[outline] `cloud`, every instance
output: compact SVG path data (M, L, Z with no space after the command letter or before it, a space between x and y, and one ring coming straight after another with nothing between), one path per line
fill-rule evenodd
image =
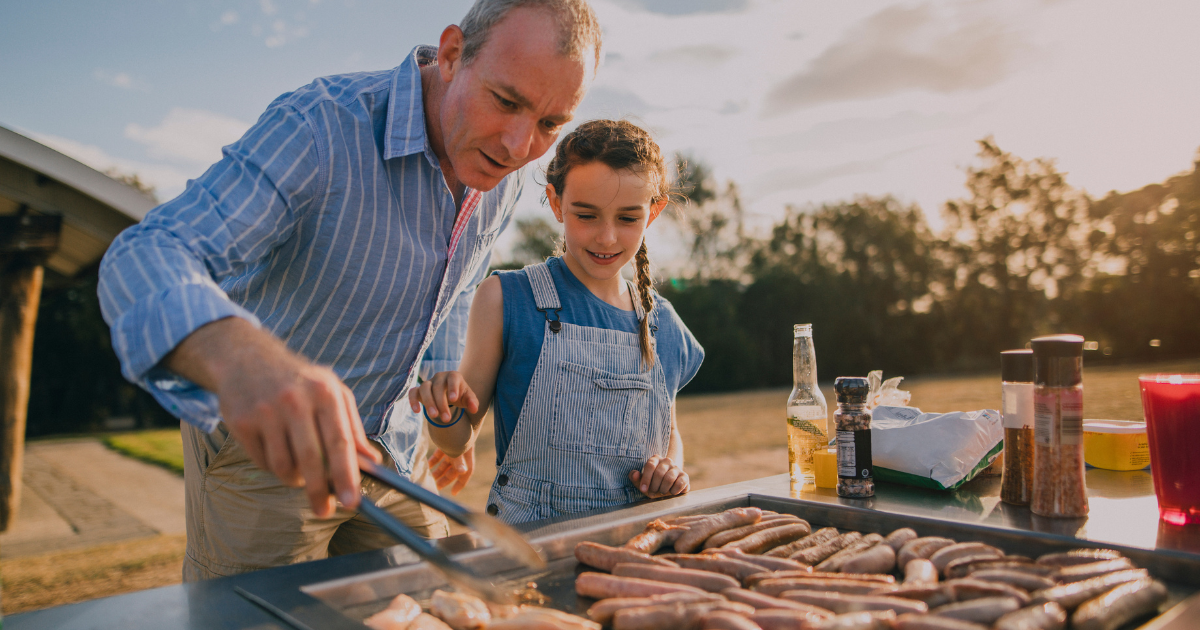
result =
M124 174L137 174L139 178L154 187L158 198L163 201L177 196L183 189L188 179L197 176L200 172L190 172L168 165L150 163L115 157L109 154L99 147L52 135L21 130L21 133L96 170L103 172L114 170Z
M619 118L631 116L642 116L657 109L634 92L602 85L598 85L591 88L576 113L575 119L579 121L589 120L595 118Z
M817 169L783 168L766 173L754 186L755 194L764 195L786 190L801 190L818 186L830 180L849 176L883 171L888 162L895 158L917 150L922 147L912 147L895 151L874 159L854 160L831 166Z
M842 148L852 144L869 144L893 138L936 131L959 123L967 116L942 112L927 114L907 110L885 117L854 117L820 122L806 129L783 134L773 133L768 136L756 138L752 142L755 149L771 153L799 151L817 151Z
M93 78L108 85L119 88L128 90L145 91L149 91L149 86L144 82L135 78L126 72L112 72L103 68L98 68L93 71Z
M749 5L748 0L618 0L618 3L627 7L665 15L680 15L714 13L728 13L744 11Z
M227 10L220 16L219 20L222 25L233 25L239 21L239 14L235 11L231 10Z
M776 85L768 92L764 112L769 115L827 102L871 98L915 90L949 93L973 90L996 84L1008 75L1014 54L1025 46L1023 41L1002 21L984 15L958 21L938 14L928 4L912 7L893 6L878 12L847 32L843 38L820 54L806 69Z
M716 45L694 45L675 48L654 53L649 57L649 61L661 63L691 63L705 65L714 65L722 63L734 56L735 51L728 48Z
M277 8L272 0L260 0L260 7L263 14L268 16L273 15L277 12Z
M181 108L173 108L157 126L147 128L132 122L127 125L124 132L126 138L147 146L150 156L179 160L197 165L208 165L220 159L220 148L241 137L251 125L242 121L204 110Z

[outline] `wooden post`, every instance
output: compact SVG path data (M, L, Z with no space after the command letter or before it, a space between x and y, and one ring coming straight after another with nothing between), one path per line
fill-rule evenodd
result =
M22 466L34 335L44 271L41 263L49 252L57 248L60 217L30 216L23 212L18 216L0 217L0 336L0 532L7 530L14 519L20 500Z

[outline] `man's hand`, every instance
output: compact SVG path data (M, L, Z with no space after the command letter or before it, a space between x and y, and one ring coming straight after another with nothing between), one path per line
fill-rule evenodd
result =
M436 449L429 460L429 466L439 491L449 486L451 495L457 496L473 476L475 465L475 459L474 446L461 455L453 458L447 455L441 449Z
M205 325L186 338L163 362L166 367L217 394L224 422L255 464L275 475L285 485L304 488L317 518L331 517L335 508L331 488L344 506L352 510L359 504L360 476L355 453L361 453L378 462L382 459L366 438L353 394L331 370L314 364L290 351L281 341L240 318L227 318Z
M629 473L629 480L644 494L650 498L657 498L682 494L688 492L690 488L690 481L686 472L669 458L655 455L648 459L641 470L634 470Z

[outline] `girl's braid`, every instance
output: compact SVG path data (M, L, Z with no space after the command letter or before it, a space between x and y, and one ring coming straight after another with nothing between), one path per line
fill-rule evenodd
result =
M651 314L654 308L653 285L647 248L644 239L635 256L635 266L636 282L644 314L640 324L639 335L639 343L642 354L643 362L649 367L653 367L655 360L655 351L650 333Z

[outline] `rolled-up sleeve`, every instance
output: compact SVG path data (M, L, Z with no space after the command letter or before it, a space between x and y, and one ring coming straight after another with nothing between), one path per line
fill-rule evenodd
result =
M104 318L110 327L113 347L126 378L146 389L173 414L208 431L220 420L215 396L156 365L190 333L208 323L228 317L241 317L259 326L258 318L230 300L218 283L268 256L274 248L293 234L298 216L317 200L325 186L318 146L309 123L293 107L277 103L238 141L224 148L222 159L196 180L189 181L182 195L152 210L141 223L122 232L102 259L98 292Z

